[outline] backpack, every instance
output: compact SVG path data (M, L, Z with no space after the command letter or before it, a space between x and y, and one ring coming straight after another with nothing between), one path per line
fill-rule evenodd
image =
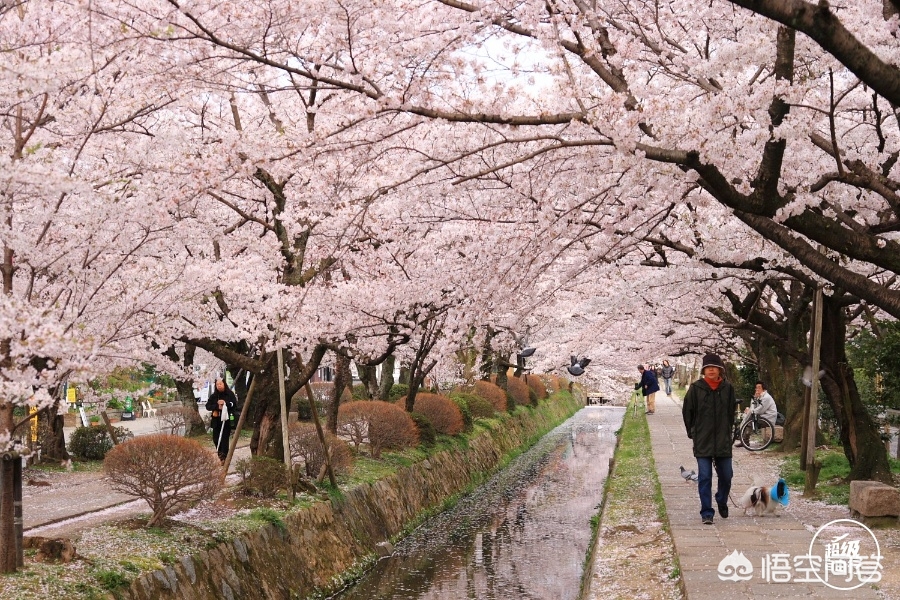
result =
M775 422L774 424L777 426L783 426L785 422L785 415L780 412L777 412Z

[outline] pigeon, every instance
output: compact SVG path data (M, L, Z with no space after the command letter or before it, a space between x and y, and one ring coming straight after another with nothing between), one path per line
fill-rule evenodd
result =
M526 347L519 352L517 353L519 357L523 358L527 358L532 356L535 352L537 348L531 347Z
M580 365L576 364L571 366L567 366L566 368L569 373L574 376L578 376L583 375L585 371Z
M681 475L686 481L690 481L697 482L698 476L694 470L688 471L682 466L680 466Z

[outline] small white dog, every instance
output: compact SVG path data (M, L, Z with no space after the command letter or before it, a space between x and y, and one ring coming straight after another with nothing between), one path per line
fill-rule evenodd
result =
M751 486L744 494L740 501L740 505L744 510L744 514L747 515L749 510L754 510L757 516L764 516L768 514L774 515L778 505L778 502L773 501L771 497L770 488L766 486Z

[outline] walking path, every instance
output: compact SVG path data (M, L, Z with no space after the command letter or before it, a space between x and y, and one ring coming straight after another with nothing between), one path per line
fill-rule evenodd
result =
M656 414L648 416L653 454L684 584L686 600L761 600L771 598L840 598L858 600L877 599L877 594L870 586L864 585L851 591L834 589L817 580L807 583L794 581L802 576L795 570L791 581L784 583L768 581L761 571L763 563L774 555L807 556L815 531L809 531L799 520L784 511L777 517L745 516L743 510L730 503L730 517L724 520L717 514L713 526L701 524L697 486L682 477L679 467L696 470L691 441L686 437L679 400L657 393ZM738 501L749 485L773 485L775 481L753 481L768 473L760 473L754 464L759 455L740 449L734 449L734 476L731 497ZM748 558L753 568L752 577L745 581L723 580L719 574L719 563L735 551ZM713 494L717 480L714 474Z

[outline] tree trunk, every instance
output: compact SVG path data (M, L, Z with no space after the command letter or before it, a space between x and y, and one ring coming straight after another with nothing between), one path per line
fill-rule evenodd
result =
M197 401L193 394L193 381L175 379L176 394L176 398L182 405L182 406L191 410L190 419L186 426L185 437L203 436L206 432L204 422L200 416Z
M377 398L383 401L387 401L390 396L391 389L394 383L394 371L396 362L396 358L393 354L388 356L382 366L382 371L380 385L379 383Z
M792 451L799 447L802 433L804 404L804 387L799 378L803 368L796 360L765 340L761 340L756 344L759 348L757 359L759 379L765 382L771 395L775 400L779 412L785 414L784 437L781 450ZM801 333L797 333L793 342L797 348L806 345L806 330Z
M880 432L862 402L854 379L853 370L849 367L845 351L846 327L844 308L834 301L831 296L825 295L823 303L821 359L821 366L826 372L820 383L839 423L841 441L851 468L849 480L876 480L888 483L892 482L887 452L881 438Z
M334 435L337 435L337 430L338 414L341 397L347 386L352 384L352 375L350 371L350 359L342 354L337 354L335 362L335 375L332 401L329 407L327 423L327 430Z
M377 397L378 390L376 368L372 366L365 366L357 362L357 371L367 399L372 399Z
M17 561L17 549L15 529L14 496L14 470L11 460L0 459L0 573L12 573L16 571ZM13 431L13 405L3 403L0 407L0 430L9 432Z
M281 414L277 367L274 353L267 360L266 368L260 373L253 376L258 378L255 390L251 415L254 428L250 444L251 454L255 456L265 456L279 460L283 460L283 446L281 432Z

